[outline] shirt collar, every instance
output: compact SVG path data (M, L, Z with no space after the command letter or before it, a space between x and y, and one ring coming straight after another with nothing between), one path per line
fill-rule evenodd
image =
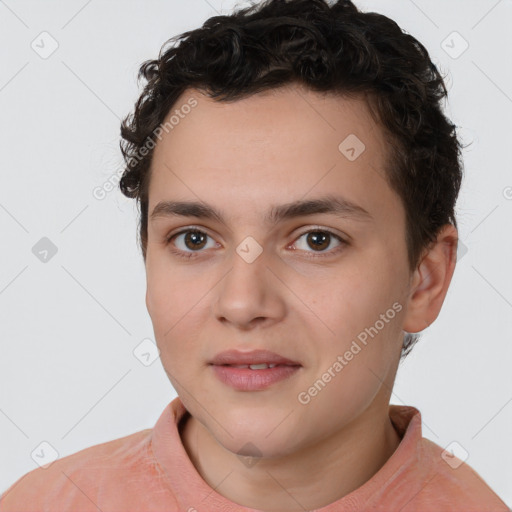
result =
M223 512L247 512L255 510L234 503L218 493L208 485L197 471L184 448L178 429L181 420L189 413L178 396L167 405L152 431L151 444L155 457L165 476L172 491L180 505L180 509L201 511L212 510L223 510ZM361 486L339 500L319 509L318 512L344 512L355 511L364 504L368 505L370 501L378 503L379 497L386 493L386 488L397 478L407 472L411 465L416 465L420 457L422 432L420 411L414 407L402 405L389 405L389 417L401 440L399 445L393 454L373 477Z

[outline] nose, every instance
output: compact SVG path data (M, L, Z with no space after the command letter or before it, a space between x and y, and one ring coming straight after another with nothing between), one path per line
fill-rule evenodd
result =
M239 253L234 251L230 261L230 269L215 290L216 295L212 306L214 314L218 321L235 326L240 329L249 330L255 326L267 323L271 324L280 321L286 313L286 306L284 295L286 289L282 283L276 276L276 270L269 267L269 260L263 252L251 262L251 258L246 258L243 252Z

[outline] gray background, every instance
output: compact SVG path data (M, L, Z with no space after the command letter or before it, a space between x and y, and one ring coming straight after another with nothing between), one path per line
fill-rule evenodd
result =
M100 201L92 194L123 168L118 146L120 118L130 112L139 93L135 77L142 60L155 57L166 39L197 26L215 13L227 13L236 2L215 0L119 1L0 1L0 137L1 142L0 235L0 492L37 465L38 456L51 454L50 444L61 456L153 426L165 406L176 396L157 358L139 355L146 352L154 332L144 304L145 280L143 261L136 244L136 205L115 189ZM463 247L443 311L399 369L392 403L414 405L422 412L424 436L444 447L455 441L468 453L467 461L508 504L512 504L512 387L510 369L512 357L512 295L511 262L512 177L510 154L512 102L512 2L508 0L452 1L431 0L355 1L360 8L388 15L425 45L447 79L450 90L447 112L458 126L464 143L473 142L464 152L466 174L457 208ZM58 250L53 254L45 236Z

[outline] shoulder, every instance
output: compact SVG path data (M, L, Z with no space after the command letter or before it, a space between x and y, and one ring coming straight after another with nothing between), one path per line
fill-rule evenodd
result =
M428 510L433 507L436 511L453 510L463 510L467 512L477 511L500 512L510 512L509 508L472 467L457 457L445 451L440 446L424 437L421 441L420 459L425 460L418 460L418 464L426 463L428 467L428 472L425 477L422 489L411 503L414 510L421 506Z
M86 448L57 460L45 468L37 468L24 475L8 488L0 498L0 512L7 512L17 510L52 510L97 511L101 498L98 493L114 496L119 495L121 487L125 487L131 480L151 480L152 475L159 477L159 470L152 454L151 445L152 429L146 429L127 436Z

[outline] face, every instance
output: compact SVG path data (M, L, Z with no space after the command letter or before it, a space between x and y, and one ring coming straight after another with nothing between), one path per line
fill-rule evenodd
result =
M405 214L401 201L385 180L386 139L362 100L323 95L292 86L229 103L220 103L189 89L171 110L194 104L158 142L153 155L149 202L146 302L164 368L186 408L226 449L238 454L250 442L264 456L283 455L311 445L343 429L366 411L378 406L386 410L402 342L402 326L410 277L405 239ZM246 352L259 349L271 351L300 364L287 377L261 389L239 390L219 379L215 367L210 364L217 354L230 349ZM176 208L161 206L166 202L198 202L218 212L218 217L178 215ZM315 200L335 199L346 206L337 211L315 208ZM309 201L309 208L283 209L283 205ZM160 214L150 217L156 206Z

